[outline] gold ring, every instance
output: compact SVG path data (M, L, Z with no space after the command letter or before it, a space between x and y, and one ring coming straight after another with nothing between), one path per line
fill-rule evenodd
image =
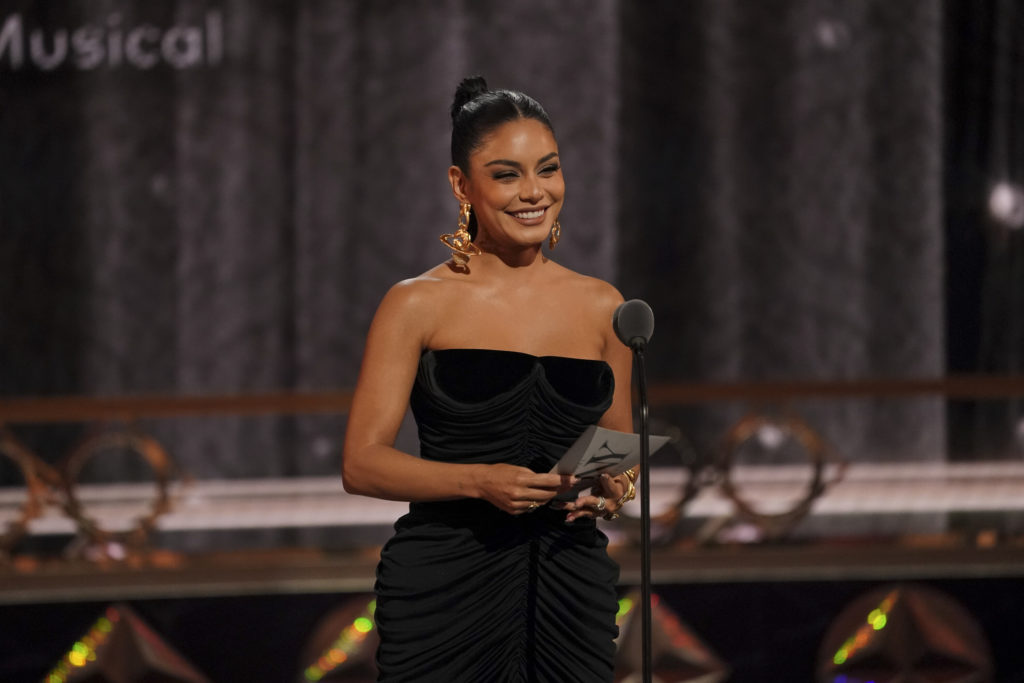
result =
M606 500L603 496L599 496L598 501L596 505L596 510L601 511L605 510L606 504Z
M535 501L531 501L529 507L527 508L527 512L531 512L535 510L539 507L539 504Z

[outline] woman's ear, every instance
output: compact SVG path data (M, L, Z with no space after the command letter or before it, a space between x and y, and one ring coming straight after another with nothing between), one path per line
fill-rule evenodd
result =
M449 169L449 179L455 198L462 203L469 203L468 197L466 191L467 178L461 168L456 165L452 165Z

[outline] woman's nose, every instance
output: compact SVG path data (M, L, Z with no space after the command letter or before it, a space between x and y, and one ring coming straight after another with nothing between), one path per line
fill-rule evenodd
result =
M535 202L540 200L543 196L543 192L537 180L533 178L526 179L521 187L520 194L520 198L524 201L528 201Z

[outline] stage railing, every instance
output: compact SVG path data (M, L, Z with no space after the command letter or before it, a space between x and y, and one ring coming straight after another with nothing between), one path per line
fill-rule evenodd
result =
M839 528L865 516L962 516L986 521L967 525L969 545L1015 543L1021 535L990 522L993 515L1012 516L1024 511L1024 457L950 462L941 454L928 462L860 461L834 449L799 408L831 401L1024 401L1024 376L965 376L903 380L799 381L650 385L652 413L711 409L717 405L730 405L730 419L714 448L688 461L657 459L650 495L660 547L676 544L717 545L783 540L803 528L806 520L838 522ZM106 548L126 544L144 548L155 534L264 529L357 529L361 541L383 539L406 504L347 495L338 476L190 481L173 467L173 456L139 428L139 421L201 418L333 415L342 420L351 403L350 391L190 396L165 395L14 398L0 399L0 452L22 468L25 483L0 482L0 553L13 553L24 538L85 537L86 544ZM110 436L92 435L91 446L133 449L149 461L156 480L145 483L75 481L74 473L90 455L81 445L59 461L41 458L18 444L18 429L67 423L103 423ZM798 459L765 464L740 453L746 443L773 444L785 439L792 440ZM627 512L618 522L603 523L614 543L628 546L636 540L635 519Z
M0 399L0 424L28 424L178 417L201 415L289 415L323 413L345 414L351 405L351 391L332 392L272 392L252 394L192 395L67 396L10 398ZM813 398L886 398L928 396L951 399L981 399L1024 398L1024 376L990 376L967 375L936 378L809 381L720 382L716 383L653 383L648 387L652 407L701 404L723 401L774 402Z

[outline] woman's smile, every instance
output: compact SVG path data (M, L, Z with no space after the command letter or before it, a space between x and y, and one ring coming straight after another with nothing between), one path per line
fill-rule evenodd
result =
M520 211L512 211L506 212L522 224L528 226L533 226L544 222L547 207L539 209L532 209Z

